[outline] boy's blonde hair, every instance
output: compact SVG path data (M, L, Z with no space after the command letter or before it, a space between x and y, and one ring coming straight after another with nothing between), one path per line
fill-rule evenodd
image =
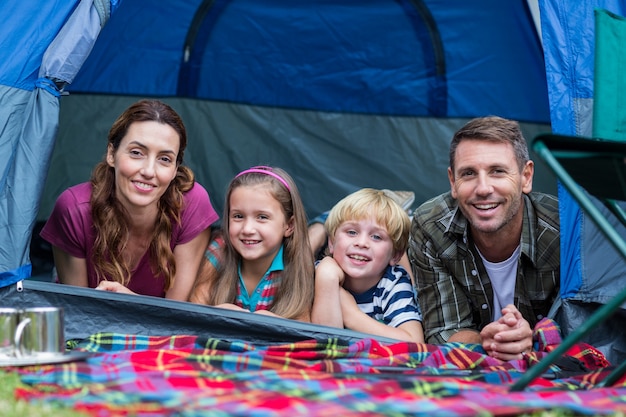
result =
M336 230L347 221L356 221L371 218L380 226L385 228L393 243L394 250L398 253L404 253L407 249L411 223L408 214L394 199L387 195L384 191L370 188L363 188L347 196L338 202L331 210L325 223L325 228L330 240L334 241Z

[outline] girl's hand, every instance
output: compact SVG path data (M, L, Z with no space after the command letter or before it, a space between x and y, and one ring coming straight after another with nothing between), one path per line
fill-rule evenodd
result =
M100 290L119 293L133 294L135 295L137 294L130 290L128 288L117 282L104 280L100 282L96 288L96 290Z
M221 303L223 304L215 305L215 307L231 310L238 311L242 311L249 312L249 311L238 306L234 304L230 303Z

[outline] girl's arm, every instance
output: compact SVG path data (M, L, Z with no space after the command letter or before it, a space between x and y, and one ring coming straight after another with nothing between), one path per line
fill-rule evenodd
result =
M315 289L313 305L311 315L311 321L316 324L325 325L340 328L344 328L344 319L342 316L342 312L340 296L341 285L344 279L344 274L342 270L332 257L328 256L320 261L315 270Z
M345 289L341 288L341 305L345 327L357 331L383 337L387 337L403 341L418 343L424 343L424 338L421 323L416 320L406 322L397 327L389 326L370 317L359 309L354 297L349 293Z
M84 287L88 287L87 266L86 260L82 258L78 258L71 255L56 246L52 246L54 261L60 283L64 284Z
M173 285L166 293L165 298L183 301L188 301L198 273L203 256L210 238L211 230L207 228L190 241L184 244L176 246L173 251L176 264L176 273L174 279Z

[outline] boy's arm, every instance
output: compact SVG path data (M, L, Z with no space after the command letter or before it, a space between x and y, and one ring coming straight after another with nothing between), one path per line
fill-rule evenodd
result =
M419 343L424 343L422 327L420 322L416 320L408 321L396 327L389 326L370 317L359 309L357 304L353 296L343 288L340 289L341 307L345 327L357 331L383 337L387 337L403 341Z
M327 256L320 261L315 270L315 292L313 305L311 315L311 322L317 324L325 325L340 328L344 327L340 297L341 284L343 283L344 273L332 257Z

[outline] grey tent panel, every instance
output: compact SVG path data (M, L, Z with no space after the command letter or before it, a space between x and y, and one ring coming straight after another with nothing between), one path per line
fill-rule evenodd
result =
M153 297L114 293L53 283L25 280L23 292L18 291L16 284L0 289L1 306L21 308L48 306L63 307L65 315L65 339L82 339L99 332L110 332L151 336L164 336L176 334L194 335L229 340L241 340L256 344L269 344L286 343L312 339L323 340L330 338L346 341L353 341L365 338L374 338L382 342L394 343L395 339L375 337L367 334L280 318L229 310Z
M329 209L340 199L359 188L366 187L413 191L416 195L415 206L449 189L447 174L449 143L453 135L468 119L409 117L323 112L265 107L182 98L166 97L165 101L181 114L188 131L188 145L185 155L185 164L192 168L199 182L208 190L215 208L221 212L227 184L237 172L254 165L265 164L283 167L294 177L310 218ZM108 131L116 117L139 97L74 94L62 98L58 136L45 189L42 197L39 221L47 218L58 195L67 187L88 180L92 169L104 155ZM536 167L534 190L556 193L556 178L542 165ZM523 123L522 128L527 139L550 130L548 125Z

